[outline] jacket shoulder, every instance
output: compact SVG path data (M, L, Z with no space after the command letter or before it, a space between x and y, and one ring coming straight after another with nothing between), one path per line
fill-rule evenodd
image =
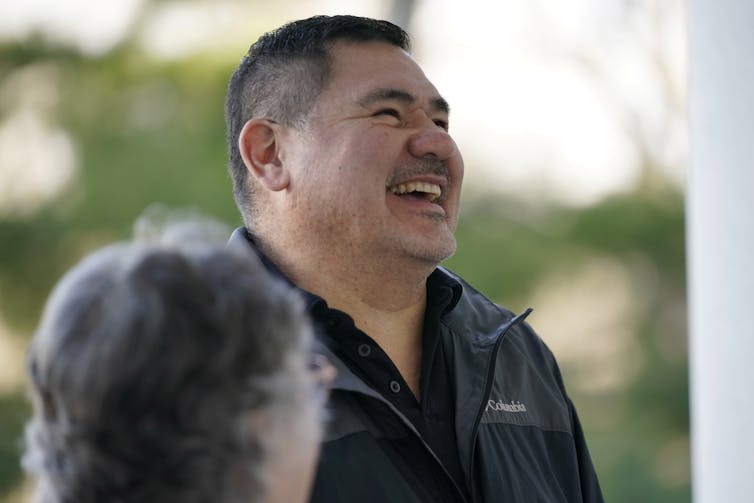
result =
M441 268L443 272L461 285L462 291L457 304L444 320L446 324L454 333L463 334L476 340L481 343L488 342L494 342L500 334L510 326L510 330L506 330L506 337L516 340L540 357L553 358L551 353L544 342L526 320L533 309L530 308L522 314L516 314L512 311L494 302L471 285L459 275L445 268Z
M463 292L446 325L452 334L459 369L494 368L489 398L489 406L485 408L483 422L507 422L523 425L532 425L558 431L571 432L568 401L555 358L545 343L526 320L529 310L518 316L509 310L493 302L458 276L453 275L463 287Z

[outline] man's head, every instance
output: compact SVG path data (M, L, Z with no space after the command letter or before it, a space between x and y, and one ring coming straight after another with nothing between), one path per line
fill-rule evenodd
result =
M221 248L193 245L187 248L155 244L129 244L113 245L90 256L64 277L51 295L29 351L29 373L35 415L27 427L26 469L38 478L37 500L42 502L147 501L261 501L267 483L276 476L267 469L284 470L295 467L305 487L313 467L319 435L319 410L312 378L307 368L311 335L300 301L290 290L269 277L254 257ZM279 444L292 436L299 441L295 449Z
M238 139L245 122L256 117L267 118L286 126L300 127L304 124L318 97L331 77L332 69L331 45L338 40L356 42L381 41L405 50L409 50L409 38L406 32L389 22L354 16L316 16L308 19L295 21L262 35L250 48L229 82L225 113L229 147L229 170L233 179L235 198L247 226L251 226L256 210L254 197L258 195L239 151Z
M301 258L358 266L353 275L399 268L417 263L432 267L454 252L463 168L461 156L448 132L449 106L408 53L406 33L388 22L344 16L332 17L319 17L293 23L260 38L231 80L227 111L235 192L246 221L264 247L276 259L292 250L304 250L308 257L281 257L301 264Z

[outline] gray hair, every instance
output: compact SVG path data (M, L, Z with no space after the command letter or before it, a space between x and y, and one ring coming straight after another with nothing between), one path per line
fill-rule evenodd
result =
M312 401L313 383L306 367L312 332L300 299L288 287L270 277L254 255L214 246L185 246L155 242L114 244L89 256L67 274L54 289L29 349L28 366L34 415L27 425L24 467L37 478L37 502L209 502L258 501L265 489L265 462L274 448L271 431L260 431L259 424L290 426L295 417L300 419L302 403L316 421L320 407ZM260 413L266 417L261 423L252 419Z

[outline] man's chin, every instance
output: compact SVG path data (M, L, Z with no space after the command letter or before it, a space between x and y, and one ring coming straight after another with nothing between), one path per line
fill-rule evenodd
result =
M436 266L454 254L456 250L456 241L454 237L440 242L422 245L417 244L416 246L406 249L407 254L418 261L429 265Z

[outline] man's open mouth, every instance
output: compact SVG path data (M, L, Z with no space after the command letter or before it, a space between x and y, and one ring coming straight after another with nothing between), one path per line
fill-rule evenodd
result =
M442 194L442 190L439 185L425 182L409 182L395 185L388 187L388 191L400 196L404 196L404 195L422 198L432 202L437 202Z

